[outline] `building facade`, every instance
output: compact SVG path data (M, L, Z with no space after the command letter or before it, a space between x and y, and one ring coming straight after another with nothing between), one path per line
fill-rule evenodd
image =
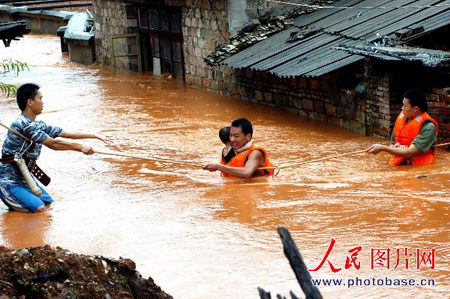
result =
M221 64L213 65L204 61L208 56L221 51L220 45L228 42L228 48L239 47L244 38L237 35L240 29L255 28L255 21L268 6L267 1L253 0L167 0L155 1L133 0L95 0L93 11L96 28L96 54L99 64L114 65L117 70L145 71L160 75L169 72L173 77L183 80L188 84L221 93L225 93L242 99L284 108L303 116L339 126L367 135L388 137L401 107L402 93L411 88L420 88L425 90L428 96L431 114L439 123L439 141L450 141L450 73L448 69L425 67L415 63L391 62L370 58L354 63L317 77L305 77L283 78L267 72L232 68ZM419 46L431 47L445 51L450 51L450 43L445 39L450 27L445 26L414 42ZM282 30L289 25L281 17L275 20Z

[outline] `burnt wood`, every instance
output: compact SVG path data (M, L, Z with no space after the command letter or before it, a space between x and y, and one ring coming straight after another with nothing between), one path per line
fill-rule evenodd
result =
M318 288L313 285L311 281L311 276L305 264L295 243L292 238L288 229L283 227L278 227L277 231L282 241L284 253L288 260L302 289L305 294L307 299L321 299L323 298Z

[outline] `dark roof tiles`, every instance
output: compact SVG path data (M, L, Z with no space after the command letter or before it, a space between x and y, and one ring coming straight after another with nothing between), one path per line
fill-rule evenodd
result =
M296 26L289 27L275 34L264 40L244 49L241 49L219 63L234 68L247 68L260 71L266 71L281 77L318 76L363 59L363 56L345 52L335 47L342 46L366 46L376 43L382 43L388 40L401 44L406 42L397 36L394 32L411 27L421 27L417 34L413 35L408 39L413 39L450 24L450 0L384 0L380 1L364 0L344 0L336 2L334 6L342 8L324 8L309 14L298 16L293 22ZM297 40L288 40L293 36L304 37ZM314 33L307 36L306 31ZM380 54L378 58L386 57Z

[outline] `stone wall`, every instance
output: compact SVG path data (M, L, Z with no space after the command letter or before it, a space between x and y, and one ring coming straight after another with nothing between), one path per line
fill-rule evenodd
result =
M111 65L110 51L109 36L136 32L137 24L137 20L136 11L130 7L130 5L118 0L94 0L93 11L93 15L95 23L95 42L97 62L103 65ZM126 61L122 61L122 65L126 66ZM124 47L124 45L118 45L118 47Z
M210 90L222 92L227 92L222 83L228 77L235 73L234 71L224 67L212 67L206 64L203 60L219 45L230 38L228 22L228 9L226 0L206 1L186 0L186 6L182 12L182 17L183 21L182 26L184 42L185 77L186 83L203 87ZM213 4L212 8L209 3Z
M151 2L152 5L178 6L182 8L182 19L183 47L185 66L185 78L187 83L218 91L218 84L225 72L232 73L233 71L222 68L217 69L207 65L204 60L216 47L230 37L228 30L228 13L227 0L217 0L213 1L203 0L164 0ZM144 0L125 1L119 0L94 0L93 12L96 28L95 38L96 44L96 54L98 63L104 65L111 65L110 56L109 36L137 32L137 13L136 8L138 4L149 4ZM213 4L212 8L209 3Z

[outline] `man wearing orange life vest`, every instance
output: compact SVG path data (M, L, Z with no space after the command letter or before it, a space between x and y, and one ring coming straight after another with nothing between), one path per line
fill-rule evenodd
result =
M375 144L368 148L368 153L377 154L382 151L387 152L395 156L390 160L390 164L394 166L401 165L419 165L430 164L434 162L436 155L434 145L437 139L438 125L436 121L426 112L428 108L426 100L426 96L421 90L410 90L404 94L402 110L395 123L394 129L391 140L391 146Z
M256 175L269 175L273 174L273 170L258 170L259 167L267 167L274 166L268 161L267 153L264 148L254 145L253 145L247 150L237 154L227 163L224 162L220 163L212 163L206 164L203 168L204 170L215 171L219 170L224 177L232 177L249 178ZM246 118L242 118L235 120L231 123L230 136L231 147L235 150L241 148L251 141L253 133L252 124Z

